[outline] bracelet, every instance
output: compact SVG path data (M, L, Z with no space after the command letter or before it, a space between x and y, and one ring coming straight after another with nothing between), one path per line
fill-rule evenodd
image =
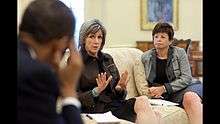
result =
M92 91L92 95L95 97L99 96L98 90L96 86Z

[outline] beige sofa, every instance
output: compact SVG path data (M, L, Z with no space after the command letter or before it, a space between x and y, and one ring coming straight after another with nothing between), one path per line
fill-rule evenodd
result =
M143 95L148 95L146 92L148 87L147 83L145 80L144 67L142 63L141 62L141 55L144 53L138 49L134 48L105 48L104 47L103 52L109 53L113 58L115 63L118 68L119 72L121 73L125 70L127 70L129 73L130 79L128 83L127 89L128 91L127 99L133 97ZM167 124L187 124L189 123L188 118L185 111L181 108L176 106L152 106L153 109L161 113L163 120L164 123ZM143 83L136 83L138 82L145 82Z

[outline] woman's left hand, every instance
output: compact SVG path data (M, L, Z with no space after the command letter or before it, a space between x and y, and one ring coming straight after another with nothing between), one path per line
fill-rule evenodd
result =
M161 96L165 91L164 87L162 86L158 86L160 87L151 87L147 90L149 90L149 95L155 98L160 98Z
M116 87L115 88L117 91L126 90L127 84L129 80L128 72L126 69L126 71L122 73L119 81Z

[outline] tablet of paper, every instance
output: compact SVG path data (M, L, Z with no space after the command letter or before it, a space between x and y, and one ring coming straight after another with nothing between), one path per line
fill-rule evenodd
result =
M120 119L119 119L112 114L110 110L109 112L103 113L89 114L85 114L88 118L93 119L99 124L119 124L120 123Z
M158 99L149 99L149 101L151 105L155 105L168 106L175 106L180 104L172 102L166 100Z

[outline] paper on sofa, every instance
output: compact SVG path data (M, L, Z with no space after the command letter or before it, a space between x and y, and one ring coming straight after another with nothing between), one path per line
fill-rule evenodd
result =
M153 105L167 106L175 106L180 104L172 102L166 100L158 99L149 99L150 104Z

